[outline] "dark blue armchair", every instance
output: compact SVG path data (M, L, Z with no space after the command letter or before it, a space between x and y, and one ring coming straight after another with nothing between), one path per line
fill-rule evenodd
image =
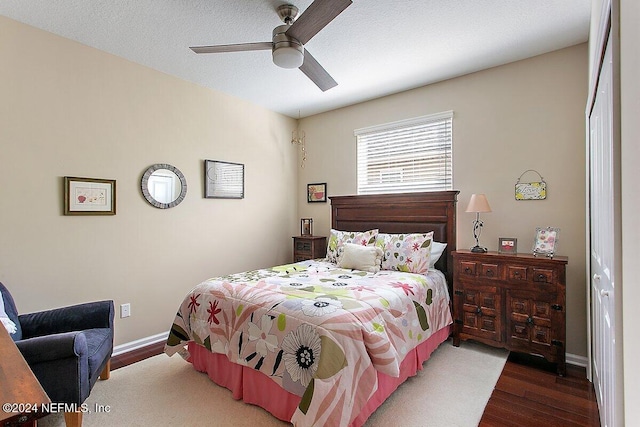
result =
M64 413L67 426L80 426L82 422L82 414L79 407L89 395L92 388L99 377L104 380L108 379L110 374L110 360L113 348L113 333L114 308L113 301L101 301L82 304L40 312L19 315L12 296L4 285L0 282L0 290L6 314L16 327L15 333L10 334L33 372L52 402L77 405L78 411Z

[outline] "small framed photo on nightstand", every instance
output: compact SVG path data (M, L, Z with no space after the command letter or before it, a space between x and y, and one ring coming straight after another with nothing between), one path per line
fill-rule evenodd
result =
M498 252L502 254L517 254L517 238L500 237L498 245Z
M313 223L313 219L309 218L302 218L301 221L301 236L312 236L313 234L313 229L312 231Z

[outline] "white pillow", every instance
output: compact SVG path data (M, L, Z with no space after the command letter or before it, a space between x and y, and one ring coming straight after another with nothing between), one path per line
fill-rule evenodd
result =
M376 273L380 270L380 266L382 259L383 252L379 247L373 246L365 246L357 244L345 243L343 246L343 250L338 260L338 266L342 268L355 269L372 273Z
M446 243L442 243L435 241L433 241L431 247L431 249L430 268L434 268L435 265L438 260L444 251L447 245Z

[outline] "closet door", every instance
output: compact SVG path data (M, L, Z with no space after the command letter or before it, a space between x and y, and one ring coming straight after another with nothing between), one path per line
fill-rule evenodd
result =
M616 347L616 306L615 302L616 284L616 248L620 247L619 231L615 227L620 222L619 202L620 198L618 181L619 173L619 148L614 133L614 98L613 71L611 37L609 37L601 69L593 108L589 117L590 193L590 242L591 292L592 309L591 314L593 349L592 356L593 380L600 410L601 426L616 427L616 388L615 379L617 366Z

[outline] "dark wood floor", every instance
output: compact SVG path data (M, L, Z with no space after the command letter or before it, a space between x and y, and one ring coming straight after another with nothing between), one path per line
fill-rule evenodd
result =
M586 378L586 369L568 365L566 377L560 377L555 374L555 366L546 362L541 358L511 353L486 408L480 423L480 427L499 426L516 426L520 427L535 426L560 426L564 427L581 426L600 426L597 404L593 385Z
M600 426L597 405L593 386L586 378L585 369L569 365L567 367L567 377L558 377L555 373L555 365L549 364L540 358L511 353L486 408L480 423L480 427L500 426L528 427L551 426L571 427L576 426ZM163 351L164 343L158 343L111 358L111 369L114 370L158 354Z
M114 370L162 353L164 348L164 341L153 344L125 353L116 356L112 356L111 361L111 370Z

